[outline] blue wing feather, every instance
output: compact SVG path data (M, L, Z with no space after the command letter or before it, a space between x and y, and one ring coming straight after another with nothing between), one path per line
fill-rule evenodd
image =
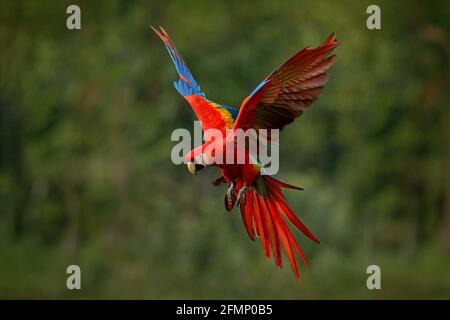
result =
M163 42L173 62L180 77L181 78L173 83L178 92L183 96L198 94L202 96L205 96L200 87L197 83L189 69L179 53L177 52L176 48L173 44L165 30L160 26L161 32L152 27L155 32Z
M230 114L232 116L233 120L236 120L237 116L238 116L239 110L236 109L232 107L225 105L221 104L221 106L227 110Z
M200 88L186 64L176 49L165 30L161 26L159 30L151 27L163 42L173 62L180 77L179 79L173 82L175 88L182 96L186 97L192 95L200 95L206 99L205 95ZM223 119L227 121L232 126L235 119L237 118L239 111L229 106L215 103L208 100L212 108L214 108L222 114Z

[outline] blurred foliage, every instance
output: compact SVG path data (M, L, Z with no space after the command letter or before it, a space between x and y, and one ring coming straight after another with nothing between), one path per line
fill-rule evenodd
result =
M114 1L1 1L0 13L0 298L450 298L450 119L449 106L450 6L448 1L376 1L382 11L382 31L366 29L366 8L372 1ZM193 112L170 84L176 77L175 70L159 39L149 30L149 24L165 26L209 99L236 106L271 70L302 47L318 45L333 31L342 42L324 94L298 122L286 128L281 137L281 179L306 187L302 193L286 192L292 207L323 242L316 246L303 237L299 239L313 265L309 270L302 269L300 283L296 283L288 267L277 271L272 261L264 258L259 243L250 243L236 210L229 214L223 208L224 186L215 189L210 182L219 174L212 168L193 178L183 166L174 166L170 160L172 130L181 127L192 129ZM77 3L82 9L82 30L70 31L65 27L67 5ZM66 266L77 263L82 269L82 291L66 290ZM366 290L366 266L377 263L382 269L382 291Z

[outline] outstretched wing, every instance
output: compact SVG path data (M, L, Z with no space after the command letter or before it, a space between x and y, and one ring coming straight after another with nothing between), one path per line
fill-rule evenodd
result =
M293 56L269 75L242 104L234 127L245 129L252 128L257 129L278 129L282 130L284 126L291 123L298 117L302 115L303 111L315 101L323 91L324 85L327 80L327 76L326 72L335 60L335 56L328 57L329 53L339 44L333 33L325 42L315 49L305 48Z
M199 120L201 121L203 130L213 128L221 130L232 128L234 124L234 120L238 114L237 110L227 106L218 104L208 100L200 88L189 69L169 37L167 33L161 26L159 30L151 26L153 30L163 42L175 66L179 76L178 80L173 82L176 89L190 104Z

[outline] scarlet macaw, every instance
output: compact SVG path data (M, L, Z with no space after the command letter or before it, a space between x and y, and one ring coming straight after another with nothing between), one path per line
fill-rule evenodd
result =
M200 122L204 131L212 128L221 130L225 136L227 130L248 129L277 129L282 130L284 126L293 122L310 105L319 97L328 78L326 72L335 60L335 56L327 56L339 43L333 34L317 48L305 48L297 53L270 74L243 102L239 110L210 101L201 90L187 66L170 39L167 33L161 26L159 30L151 27L163 42L175 65L180 78L173 83L178 92L189 102ZM244 225L251 240L259 236L265 255L269 258L273 255L277 267L282 267L281 244L284 249L296 278L300 278L295 255L295 250L299 254L305 266L310 267L299 245L285 222L285 218L304 234L315 242L320 242L313 234L298 218L288 205L281 188L303 190L302 188L287 184L267 175L262 175L263 166L248 161L248 150L245 150L247 158L244 164L230 164L206 163L200 159L211 158L215 155L205 153L205 146L216 142L211 140L191 151L184 158L190 173L195 174L207 165L217 166L221 169L221 177L214 182L215 186L225 182L229 184L225 197L225 209L230 212L236 202L239 206ZM221 143L231 143L226 137Z

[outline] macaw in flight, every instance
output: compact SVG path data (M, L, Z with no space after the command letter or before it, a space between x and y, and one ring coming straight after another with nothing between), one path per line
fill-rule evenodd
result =
M333 33L317 48L305 48L294 55L269 75L243 102L239 110L208 100L162 26L159 30L152 26L153 30L163 42L177 70L179 78L174 84L175 88L189 103L201 123L203 131L213 128L225 132L241 129L277 129L282 130L284 126L291 123L303 113L321 94L328 78L326 73L335 60L335 56L329 56L330 52L339 44ZM251 240L259 236L265 255L269 258L273 256L276 266L282 268L282 256L281 247L283 247L296 279L299 275L295 252L299 254L305 266L309 267L303 252L286 223L286 219L304 234L316 243L320 243L316 237L300 220L290 208L281 188L302 190L304 189L280 181L268 175L261 174L264 169L260 164L248 161L248 150L244 150L247 156L243 164L212 163L201 160L214 158L214 154L207 154L206 150L216 150L205 146L219 142L211 139L188 153L184 158L190 173L195 174L208 165L221 168L221 176L213 184L228 183L228 188L225 197L225 209L230 212L235 204L239 206L244 225ZM220 144L231 143L226 137Z

